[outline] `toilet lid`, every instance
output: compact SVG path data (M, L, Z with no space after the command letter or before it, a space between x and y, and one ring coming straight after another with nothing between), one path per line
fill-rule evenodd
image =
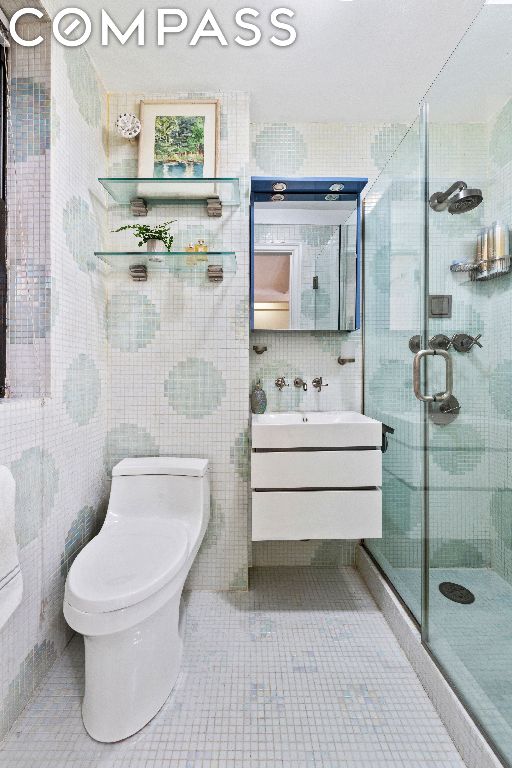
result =
M100 532L79 554L71 566L66 583L65 600L78 610L91 613L102 613L121 609L136 604L156 592L173 578L185 562L188 551L188 538L185 526L177 520L165 521L147 518L143 521L125 520L105 525Z

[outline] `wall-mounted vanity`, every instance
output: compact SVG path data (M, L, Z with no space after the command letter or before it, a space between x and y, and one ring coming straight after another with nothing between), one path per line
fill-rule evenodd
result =
M252 488L252 540L353 539L382 537L381 491L382 477L382 424L357 412L335 412L273 413L252 416L251 484Z
M322 330L354 331L360 327L361 193L368 180L363 178L287 178L253 177L251 187L251 330L299 331Z

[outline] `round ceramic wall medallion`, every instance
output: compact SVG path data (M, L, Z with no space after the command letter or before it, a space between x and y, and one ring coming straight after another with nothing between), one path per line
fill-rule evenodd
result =
M118 132L123 138L132 139L139 135L141 128L141 123L138 117L132 113L124 113L118 116L116 123L116 127Z

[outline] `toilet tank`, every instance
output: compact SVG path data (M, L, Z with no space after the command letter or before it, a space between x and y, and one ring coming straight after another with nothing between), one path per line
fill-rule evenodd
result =
M113 524L128 517L174 519L183 522L189 530L192 538L202 535L209 519L210 499L208 476L208 459L168 457L125 458L112 469L112 485L105 525Z

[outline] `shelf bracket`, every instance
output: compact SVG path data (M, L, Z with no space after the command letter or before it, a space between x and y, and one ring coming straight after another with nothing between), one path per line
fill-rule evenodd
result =
M138 282L147 281L147 269L146 265L141 264L137 265L133 265L129 267L129 272L131 277L133 281Z
M206 203L207 216L211 217L222 217L222 202L218 196L207 198Z
M209 281L216 283L222 283L224 274L222 265L210 264L207 269L207 273Z
M148 208L146 200L143 198L133 198L130 202L131 212L133 216L140 217L146 217L148 214Z

